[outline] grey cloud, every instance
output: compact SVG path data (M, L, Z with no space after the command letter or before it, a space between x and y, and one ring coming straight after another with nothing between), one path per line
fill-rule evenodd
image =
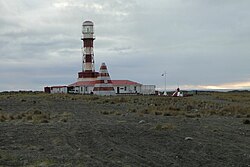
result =
M250 15L248 8L250 2L246 0L239 1L229 0L210 1L162 0L151 1L131 0L125 2L121 0L111 0L107 1L97 0L90 1L80 0L36 1L0 1L0 75L1 79L0 90L24 88L40 89L44 85L69 84L76 80L77 73L81 68L81 25L84 20L93 20L95 24L95 30L96 38L94 47L95 53L96 69L98 70L102 61L107 63L112 79L129 79L148 84L155 84L159 87L164 87L161 72L168 71L168 86L179 84L192 85L212 85L249 80L249 45L250 25L248 19ZM8 77L8 73L13 78L21 76L18 83Z

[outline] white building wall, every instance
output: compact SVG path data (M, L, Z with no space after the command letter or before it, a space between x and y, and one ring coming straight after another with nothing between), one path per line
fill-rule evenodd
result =
M141 91L141 85L113 85L115 90L115 93L118 94L134 94L139 93L140 95Z
M77 86L75 87L74 88L74 93L79 94L80 92L80 88L81 87Z
M155 94L155 90L156 86L154 85L142 85L141 88L141 94L146 94L144 95L149 94Z
M67 87L51 87L51 92L52 94L57 93L67 93Z
M155 94L155 85L114 85L115 93L118 94L146 94L144 95L151 94ZM69 93L82 94L92 94L93 92L94 86L75 86L73 90ZM67 93L67 87L51 87L51 93Z
M79 89L79 93L82 94L89 94L93 93L94 86L80 86Z

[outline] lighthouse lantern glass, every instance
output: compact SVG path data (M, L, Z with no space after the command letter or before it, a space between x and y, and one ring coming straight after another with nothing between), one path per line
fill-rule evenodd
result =
M83 31L82 29L83 33L89 33L93 34L94 33L93 30L93 26L83 26Z

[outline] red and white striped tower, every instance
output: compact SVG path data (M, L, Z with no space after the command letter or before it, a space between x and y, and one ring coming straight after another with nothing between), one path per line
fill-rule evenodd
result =
M99 76L97 78L93 91L94 94L99 95L109 96L110 95L115 95L115 93L113 85L107 69L107 65L106 67L105 63L102 63L101 68L100 66Z
M83 40L83 44L82 51L83 55L82 68L82 72L79 72L78 75L78 81L93 81L97 78L98 74L98 72L95 72L94 59L93 42L95 38L94 37L94 25L92 21L84 21L82 25L82 31L83 37L80 39Z

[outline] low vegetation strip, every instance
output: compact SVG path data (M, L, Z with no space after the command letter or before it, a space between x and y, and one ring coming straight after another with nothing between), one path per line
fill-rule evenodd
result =
M83 95L32 93L8 93L0 93L0 166L149 166L245 166L249 165L249 146L250 110L249 93L234 92L230 93L200 92L196 95L189 97L141 96L121 96L103 97L91 95Z
M47 123L56 121L57 122L67 122L67 121L70 117L71 114L66 112L57 114L55 113L46 112L36 109L29 109L29 110L22 112L9 113L9 112L0 111L0 122L17 122L22 123L20 122L37 123Z

